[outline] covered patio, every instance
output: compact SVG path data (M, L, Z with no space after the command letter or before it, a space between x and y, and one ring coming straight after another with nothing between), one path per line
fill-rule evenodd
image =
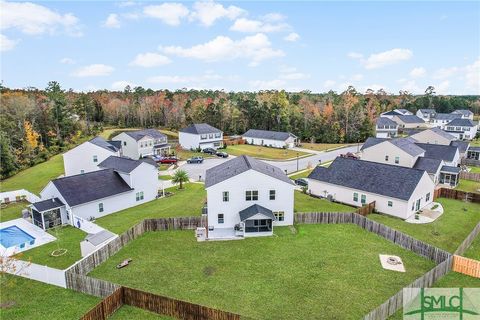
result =
M65 206L61 200L57 198L50 199L33 203L30 207L31 209L31 213L32 223L37 226L45 230L66 223L67 216Z
M240 223L235 226L235 231L238 233L242 233L244 237L253 236L267 236L273 234L273 223L276 219L272 211L262 206L255 204L239 212L240 219Z
M171 154L171 148L170 144L166 143L161 143L159 144L155 144L153 147L153 154L155 155L166 156Z
M457 185L459 181L459 175L461 170L459 167L447 166L443 166L440 170L440 178L439 180L440 184L444 184L453 187L457 186Z

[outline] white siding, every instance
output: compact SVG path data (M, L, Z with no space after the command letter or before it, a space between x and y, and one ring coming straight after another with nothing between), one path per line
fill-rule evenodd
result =
M201 149L210 148L217 148L223 145L223 133L221 133L216 138L217 133L212 133L203 135L197 134L186 133L179 131L179 143L183 149L195 149L200 147ZM206 136L206 138L202 139L202 136Z
M74 175L82 173L82 169L85 173L99 170L97 165L110 156L118 156L120 153L105 149L89 142L85 142L78 146L63 154L64 165L65 171L65 175L68 176ZM95 155L98 161L94 162L94 157Z
M118 135L112 138L112 140L117 141L121 141L122 143L122 148L123 156L128 157L134 159L139 159L140 155L137 141L130 136L123 132Z
M195 149L199 147L200 137L199 135L182 132L180 130L179 135L179 143L183 149Z
M412 156L401 149L397 147L388 141L385 141L370 147L363 150L362 149L361 158L363 160L375 162L412 168L417 160L419 156ZM395 157L399 157L399 162L397 165L395 162ZM385 160L388 155L388 161ZM420 155L421 157L424 153Z
M283 148L287 146L287 140L283 141L279 140L265 139L256 138L248 137L243 137L247 142L248 144L264 146L268 146L278 148Z
M439 135L436 133L430 130L425 130L410 136L419 142L422 143L438 144L443 145L449 145L451 141L451 140Z

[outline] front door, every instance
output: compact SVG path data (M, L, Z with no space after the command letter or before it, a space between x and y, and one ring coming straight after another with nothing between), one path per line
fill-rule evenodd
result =
M416 202L416 211L420 210L420 207L421 199L418 199Z
M451 175L449 174L445 174L444 179L444 184L450 184L451 180Z

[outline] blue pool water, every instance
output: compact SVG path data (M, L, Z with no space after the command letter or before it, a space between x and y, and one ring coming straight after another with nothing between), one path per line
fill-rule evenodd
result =
M18 227L14 225L0 230L0 243L3 247L7 248L19 245L22 249L26 243L34 244L35 238Z

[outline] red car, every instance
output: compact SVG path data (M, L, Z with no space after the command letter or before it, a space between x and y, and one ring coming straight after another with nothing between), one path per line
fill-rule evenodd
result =
M352 159L358 159L358 157L353 154L354 153L349 152L345 154L341 154L340 157Z
M178 162L178 159L175 157L162 157L158 162L162 164L174 164Z

